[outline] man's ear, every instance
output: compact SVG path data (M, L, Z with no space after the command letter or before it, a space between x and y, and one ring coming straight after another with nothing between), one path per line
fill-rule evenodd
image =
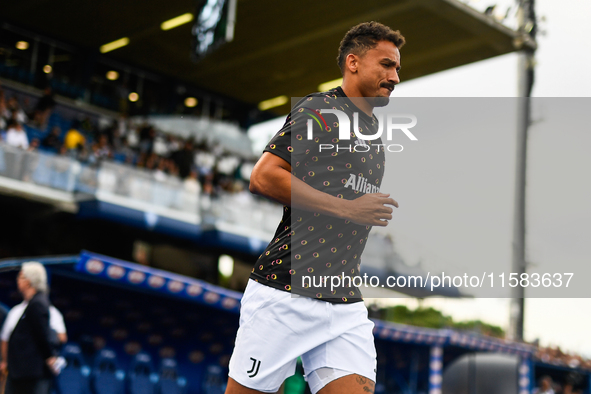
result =
M345 61L345 68L351 72L351 73L355 73L357 72L358 64L358 56L352 53L349 53L346 58Z

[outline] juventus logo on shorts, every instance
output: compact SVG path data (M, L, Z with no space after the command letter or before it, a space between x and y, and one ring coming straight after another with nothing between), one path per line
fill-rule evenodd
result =
M252 378L258 374L259 369L261 362L260 360L257 360L251 357L250 360L254 361L253 362L253 364L251 368L247 373L250 379L251 378Z

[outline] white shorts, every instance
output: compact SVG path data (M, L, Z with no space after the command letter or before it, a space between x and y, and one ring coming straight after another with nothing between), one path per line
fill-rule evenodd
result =
M321 368L331 368L337 370L333 375L334 379L352 373L361 375L375 382L376 372L376 353L373 334L374 323L368 319L367 309L363 302L348 304L336 304L304 297L293 296L289 293L250 280L241 302L240 325L229 367L229 376L243 386L263 392L276 392L286 378L295 374L297 358L301 356L305 374L314 393L331 380L319 382L310 380L327 375L312 373Z

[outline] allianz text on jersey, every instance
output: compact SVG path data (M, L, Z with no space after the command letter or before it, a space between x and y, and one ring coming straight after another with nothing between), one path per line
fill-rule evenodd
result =
M353 131L356 138L355 144L345 144L341 143L331 144L319 144L319 151L328 150L356 152L368 152L370 148L365 142L365 140L376 140L382 136L384 129L384 117L386 121L386 141L392 141L394 130L403 132L411 141L417 141L417 139L410 130L417 125L417 116L410 114L389 114L376 116L379 123L378 130L375 134L371 135L361 134L359 131L359 115L356 111L353 115ZM318 109L318 115L327 113L336 115L339 125L339 142L344 141L349 141L351 136L351 122L348 116L342 111L335 109ZM391 152L401 152L404 147L400 144L373 144L371 145L379 150ZM313 119L307 119L307 140L313 140ZM398 123L394 121L402 119L409 119L410 123Z

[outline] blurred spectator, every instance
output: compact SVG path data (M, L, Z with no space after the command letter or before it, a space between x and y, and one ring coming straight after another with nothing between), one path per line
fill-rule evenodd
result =
M31 151L35 151L39 148L40 144L40 142L38 138L33 138L33 139L29 145L28 149L27 150L31 152Z
M51 131L41 142L41 147L48 149L58 152L62 145L60 140L61 130L58 126L54 126Z
M166 138L167 150L169 154L176 151L180 149L182 145L179 141L179 139L172 135L168 135Z
M210 173L204 178L202 191L204 195L211 196L211 197L215 196L216 192L215 188L214 187L213 180L214 178L212 173Z
M193 143L191 140L186 140L183 149L177 151L173 153L171 157L174 161L179 171L179 175L183 180L190 174L191 168L194 160Z
M107 135L103 134L102 133L99 137L96 152L97 159L101 160L111 158L113 154L111 148L108 143L108 139Z
M79 145L84 146L86 142L86 138L81 132L76 129L75 125L66 133L64 140L64 144L67 150L71 151L77 149Z
M81 145L80 144L78 150L80 158L81 157L85 157L88 159L86 160L89 165L94 166L98 165L100 161L99 149L99 145L97 143L93 143L89 152L86 150L85 146Z
M212 173L216 160L214 155L210 152L206 150L199 150L195 155L195 163L197 166L200 177L204 177Z
M534 390L534 394L555 394L555 392L553 388L552 389L553 382L551 377L547 375L541 377L539 382L539 387Z
M157 167L159 162L159 158L158 157L155 153L151 153L147 158L145 162L145 168L149 170L155 170Z
M135 157L135 153L129 146L128 141L127 139L123 139L119 148L117 148L114 152L114 157L119 157L119 160L124 162L128 164L133 164L134 162Z
M135 128L130 128L127 133L126 138L129 147L130 147L134 149L138 149L139 145L139 141L138 132L136 128L134 127Z
M3 372L9 371L5 390L6 394L48 394L50 389L52 374L50 368L56 360L56 352L52 345L50 335L49 301L47 295L47 276L44 266L37 262L23 263L17 278L17 286L26 304L25 308L21 308L19 317L18 310L10 317L11 311L4 324L2 332L3 337L8 339L1 344L2 360L0 368ZM5 330L9 333L6 337Z
M166 166L167 164L165 160L161 158L158 162L157 168L154 172L154 178L158 181L163 182L165 181L167 177L166 170Z
M6 119L8 119L9 115L6 104L5 95L3 89L2 90L0 86L0 130L5 130L7 125L6 123Z
M68 150L65 144L60 148L59 153L61 155L69 155L74 158L83 163L88 163L92 164L97 163L95 159L90 157L90 152L86 148L86 146L82 144L78 144L76 148L72 150Z
M121 149L124 143L124 141L127 142L125 138L122 137L118 128L114 127L109 129L110 133L108 134L109 136L109 144L112 148L113 152L117 151Z
M126 114L121 114L119 118L116 122L116 129L120 137L123 138L127 137L127 135L129 128L128 122L128 118Z
M83 120L79 122L79 130L85 135L94 135L96 131L96 128L91 119L87 116L83 119Z
M8 101L6 105L7 109L7 116L6 116L8 120L14 120L22 124L27 122L28 119L24 111L21 107L16 96L12 96Z
M47 126L47 122L56 104L51 87L47 86L44 90L44 94L38 101L33 114L34 120L34 125L40 129L44 131Z
M156 133L154 128L150 125L146 125L140 130L139 141L139 145L140 153L147 155L152 153L153 149L153 145Z
M172 159L165 159L166 163L167 163L166 166L168 173L169 174L174 176L179 177L179 172L178 168L175 163Z
M164 137L160 135L157 135L154 141L153 148L153 152L160 156L164 157L168 157L170 153L168 149L168 145Z
M184 190L192 194L197 195L201 192L201 187L198 181L197 175L197 171L194 169L192 169L189 175L183 182L183 186Z
M14 120L10 120L8 125L8 129L6 135L6 143L11 146L17 147L27 150L29 147L29 141L27 135L22 126L22 124Z
M87 117L73 120L71 127L63 137L58 125L40 141L25 141L27 134L22 131L22 127L17 127L15 122L10 122L11 130L9 141L12 145L34 150L39 147L56 152L61 155L67 155L91 166L99 165L102 160L112 160L154 172L155 179L161 181L167 180L171 176L187 180L187 188L194 191L196 182L205 195L214 197L220 192L244 194L244 186L235 184L242 178L240 170L243 160L225 153L221 145L210 146L205 137L196 142L192 138L188 139L169 133L158 131L150 123L145 123L138 128L136 123L129 121L126 115L122 115L117 119L102 118L98 119ZM16 97L11 97L10 106L4 104L3 93L0 88L0 120L7 120L21 110ZM47 103L37 107L35 114L36 123L42 122L38 111L46 106L55 106L55 102L50 100L52 91L46 89L44 99ZM7 140L2 131L0 129L0 139Z

